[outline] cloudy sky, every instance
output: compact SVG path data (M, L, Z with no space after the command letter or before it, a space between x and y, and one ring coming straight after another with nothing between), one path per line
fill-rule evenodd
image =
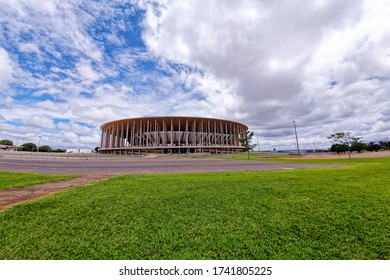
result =
M99 144L100 125L110 120L145 116L182 115L221 118L245 123L255 134L255 143L259 142L261 149L287 149L294 146L294 132L292 120L296 121L300 144L303 148L326 147L330 146L326 136L339 131L349 131L367 141L390 139L390 0L274 0L207 0L116 1L112 0L0 0L0 139L11 139L16 144L31 142L50 145L54 148L93 148Z

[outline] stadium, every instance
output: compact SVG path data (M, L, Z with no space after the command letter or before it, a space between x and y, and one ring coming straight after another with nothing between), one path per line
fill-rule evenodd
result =
M242 151L244 147L240 143L239 138L240 134L248 130L247 126L237 122L219 119L198 117L182 117L176 116L166 117L154 117L134 118L117 120L106 123L101 126L101 136L99 153L104 154L135 155L158 154L206 153L220 154L225 153L236 153Z

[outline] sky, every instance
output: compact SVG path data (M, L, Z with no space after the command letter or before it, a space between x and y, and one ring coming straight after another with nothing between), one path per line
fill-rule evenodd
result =
M390 29L388 25L390 17L390 0L275 0L207 0L116 1L112 0L0 0L0 139L9 139L19 145L28 142L59 148L94 148L99 145L101 124L118 119L154 116L191 116L227 119L245 124L255 133L254 142L262 149L294 149L295 141L293 122L295 120L300 148L328 148L331 144L327 137L333 133L348 131L367 142L390 139Z

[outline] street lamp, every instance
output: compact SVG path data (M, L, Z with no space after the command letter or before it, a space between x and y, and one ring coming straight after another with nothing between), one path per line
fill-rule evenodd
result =
M294 121L292 121L294 126L295 135L296 141L297 151L299 159L300 159L300 154L299 145L297 133L296 126L296 122Z

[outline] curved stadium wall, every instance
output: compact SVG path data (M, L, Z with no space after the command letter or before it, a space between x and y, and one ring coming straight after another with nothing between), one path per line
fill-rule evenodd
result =
M112 121L101 125L101 139L99 153L108 154L135 155L173 153L177 154L186 153L235 153L243 150L239 140L239 135L248 130L248 127L240 123L219 119L195 117L147 117L143 118L135 118Z

